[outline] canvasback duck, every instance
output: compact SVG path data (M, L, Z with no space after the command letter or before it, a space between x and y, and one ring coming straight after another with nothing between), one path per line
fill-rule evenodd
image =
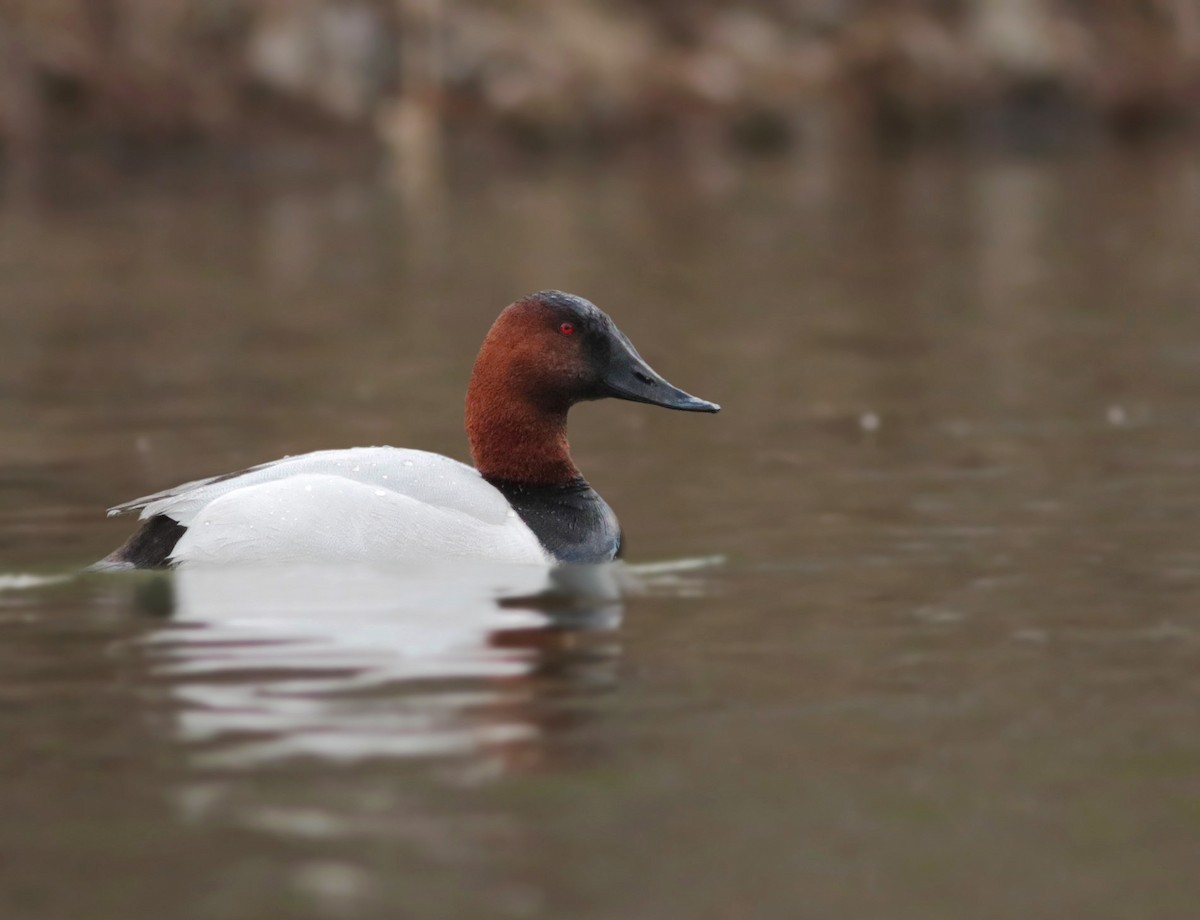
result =
M615 514L585 480L571 458L566 432L568 410L577 402L611 397L686 411L717 412L720 407L675 388L647 365L627 338L606 314L584 298L558 291L542 291L505 307L490 329L476 359L466 397L466 426L475 467L427 451L387 447L323 450L269 462L242 471L191 482L113 507L109 516L140 510L141 527L97 568L156 568L196 563L419 562L459 559L538 564L606 562L621 554L622 534Z

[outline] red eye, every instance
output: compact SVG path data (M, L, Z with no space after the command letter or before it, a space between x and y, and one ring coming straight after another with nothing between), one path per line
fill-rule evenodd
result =
M559 327L559 331L564 335L570 335L574 333L575 327L571 322L563 322Z

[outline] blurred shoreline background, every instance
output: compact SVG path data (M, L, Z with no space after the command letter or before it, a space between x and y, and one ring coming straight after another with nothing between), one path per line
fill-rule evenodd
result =
M124 168L195 151L241 155L285 150L304 167L384 155L417 171L463 145L496 157L647 148L768 152L955 143L1003 149L1041 149L1194 130L1200 91L1200 5L1193 0L768 0L750 5L696 0L44 0L7 0L0 9L0 156L16 172L80 158Z

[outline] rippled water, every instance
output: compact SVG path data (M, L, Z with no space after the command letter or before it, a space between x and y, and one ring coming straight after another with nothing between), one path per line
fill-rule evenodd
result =
M375 180L267 191L200 178L106 189L65 187L0 206L0 850L0 916L18 918L199 917L1191 917L1199 890L1193 871L1200 845L1200 499L1199 166L1186 150L1041 160L922 157L899 161L580 169L458 179L440 195L408 202ZM102 517L105 506L176 482L318 447L395 443L465 456L460 402L476 347L496 310L521 292L552 286L578 291L607 309L664 376L726 408L709 418L626 404L583 405L572 417L578 463L623 518L633 568L612 585L556 593L489 573L340 572L59 578L123 540L130 523Z

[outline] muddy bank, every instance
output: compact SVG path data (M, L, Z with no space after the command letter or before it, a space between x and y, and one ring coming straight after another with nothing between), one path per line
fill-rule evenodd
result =
M304 137L392 148L405 156L437 146L445 136L471 135L520 149L572 149L658 142L775 149L847 138L894 143L951 138L998 145L1098 135L1137 135L1191 124L1200 98L1200 8L1188 0L1103 0L1087 3L1051 3L1047 0L915 0L903 3L838 0L777 0L745 6L699 0L537 2L513 0L11 0L0 13L0 136L7 159L28 160L65 150L156 151L200 144L239 148Z

